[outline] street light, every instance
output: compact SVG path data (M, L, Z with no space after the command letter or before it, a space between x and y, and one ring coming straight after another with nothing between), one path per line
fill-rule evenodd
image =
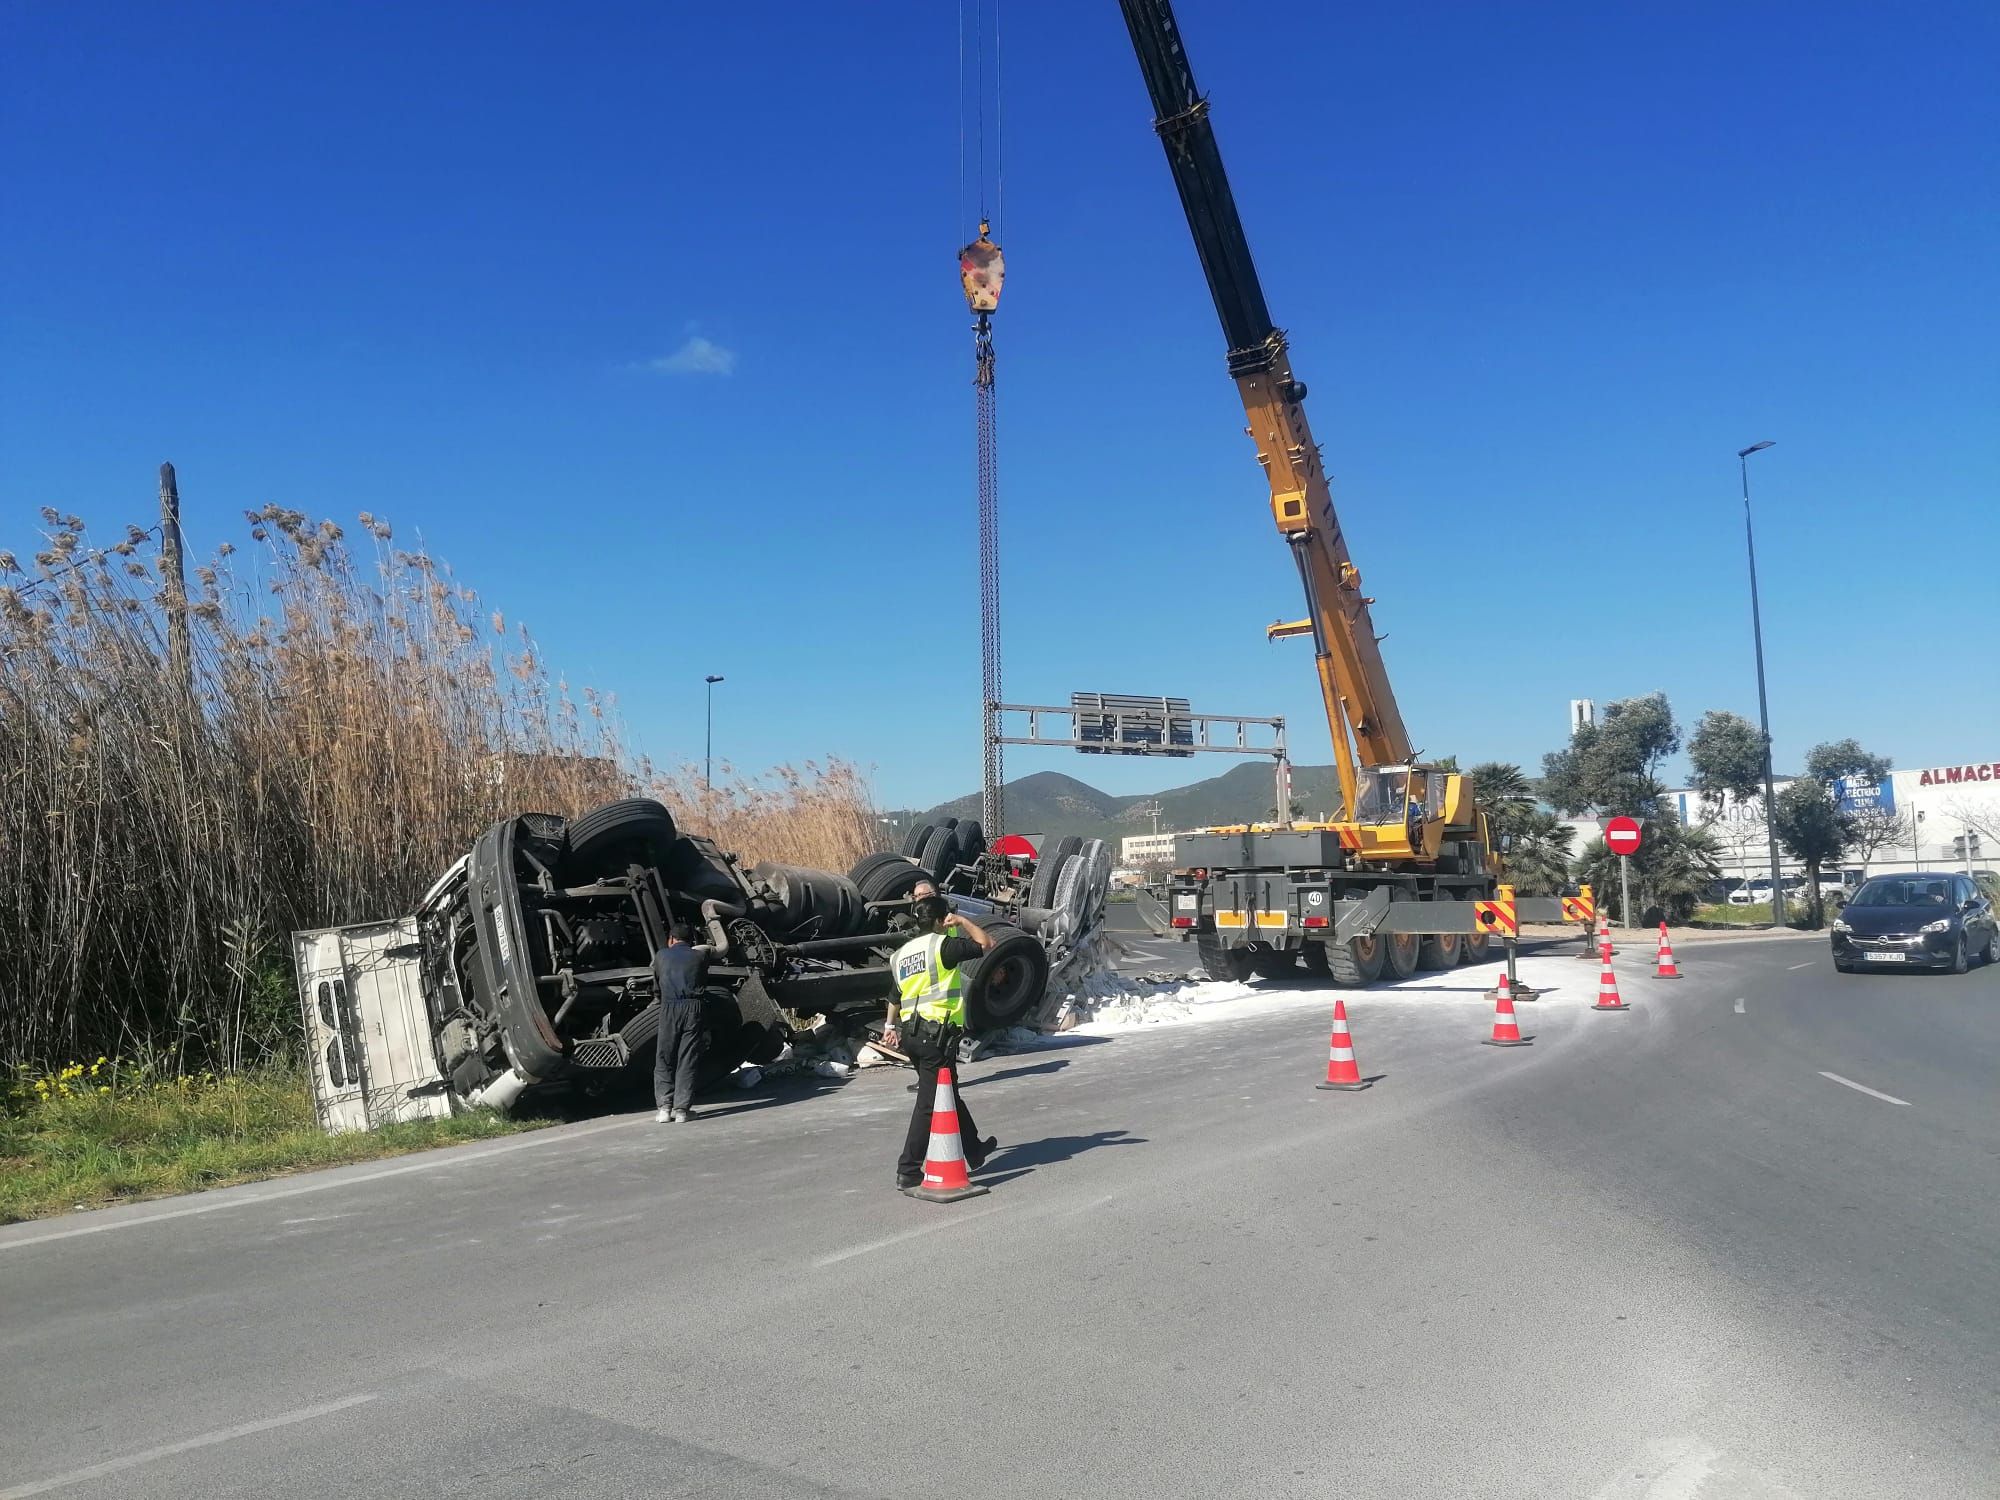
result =
M1761 622L1747 471L1747 457L1775 445L1767 439L1738 451L1741 475L1753 616L1753 636L1755 648L1761 731L1763 736L1763 776L1769 850L1773 925L1782 925L1785 920L1784 896L1780 873L1780 858L1775 826L1773 772L1761 629Z
M712 783L713 702L713 686L725 680L722 675L710 674L705 677L707 700L705 752L704 790L708 790Z

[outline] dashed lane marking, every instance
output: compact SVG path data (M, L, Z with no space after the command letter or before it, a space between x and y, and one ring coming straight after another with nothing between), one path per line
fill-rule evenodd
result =
M1734 1013L1740 1015L1746 1013L1746 1003L1744 997L1739 997L1734 1000L1733 1009Z
M269 1418L211 1432L111 1460L60 1475L0 1490L0 1500L19 1500L99 1478L196 1449L319 1418L379 1399L375 1393L363 1393Z
M1889 1103L1906 1107L1912 1107L1911 1102L1879 1091L1829 1071L1821 1070L1820 1076L1869 1096Z
M1807 962L1788 966L1788 971L1795 971L1803 969L1815 967L1817 961L1809 961Z

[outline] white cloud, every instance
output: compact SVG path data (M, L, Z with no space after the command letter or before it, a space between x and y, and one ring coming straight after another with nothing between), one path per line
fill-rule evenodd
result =
M700 335L691 335L673 353L647 361L644 367L654 372L677 375L730 375L736 364L736 353Z

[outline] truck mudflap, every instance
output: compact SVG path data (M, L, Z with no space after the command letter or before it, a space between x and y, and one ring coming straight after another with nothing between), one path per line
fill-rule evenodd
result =
M428 1012L422 995L416 917L402 918L292 934L315 1111L322 1127L330 1132L372 1128L390 1122L447 1116L453 1112L448 1083L437 1067Z

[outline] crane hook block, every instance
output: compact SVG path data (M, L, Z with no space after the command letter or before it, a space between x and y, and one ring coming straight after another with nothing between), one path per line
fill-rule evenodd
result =
M981 221L979 238L959 250L959 265L962 287L971 312L986 314L996 311L1004 275L1004 261L1002 251L988 236L989 224Z

